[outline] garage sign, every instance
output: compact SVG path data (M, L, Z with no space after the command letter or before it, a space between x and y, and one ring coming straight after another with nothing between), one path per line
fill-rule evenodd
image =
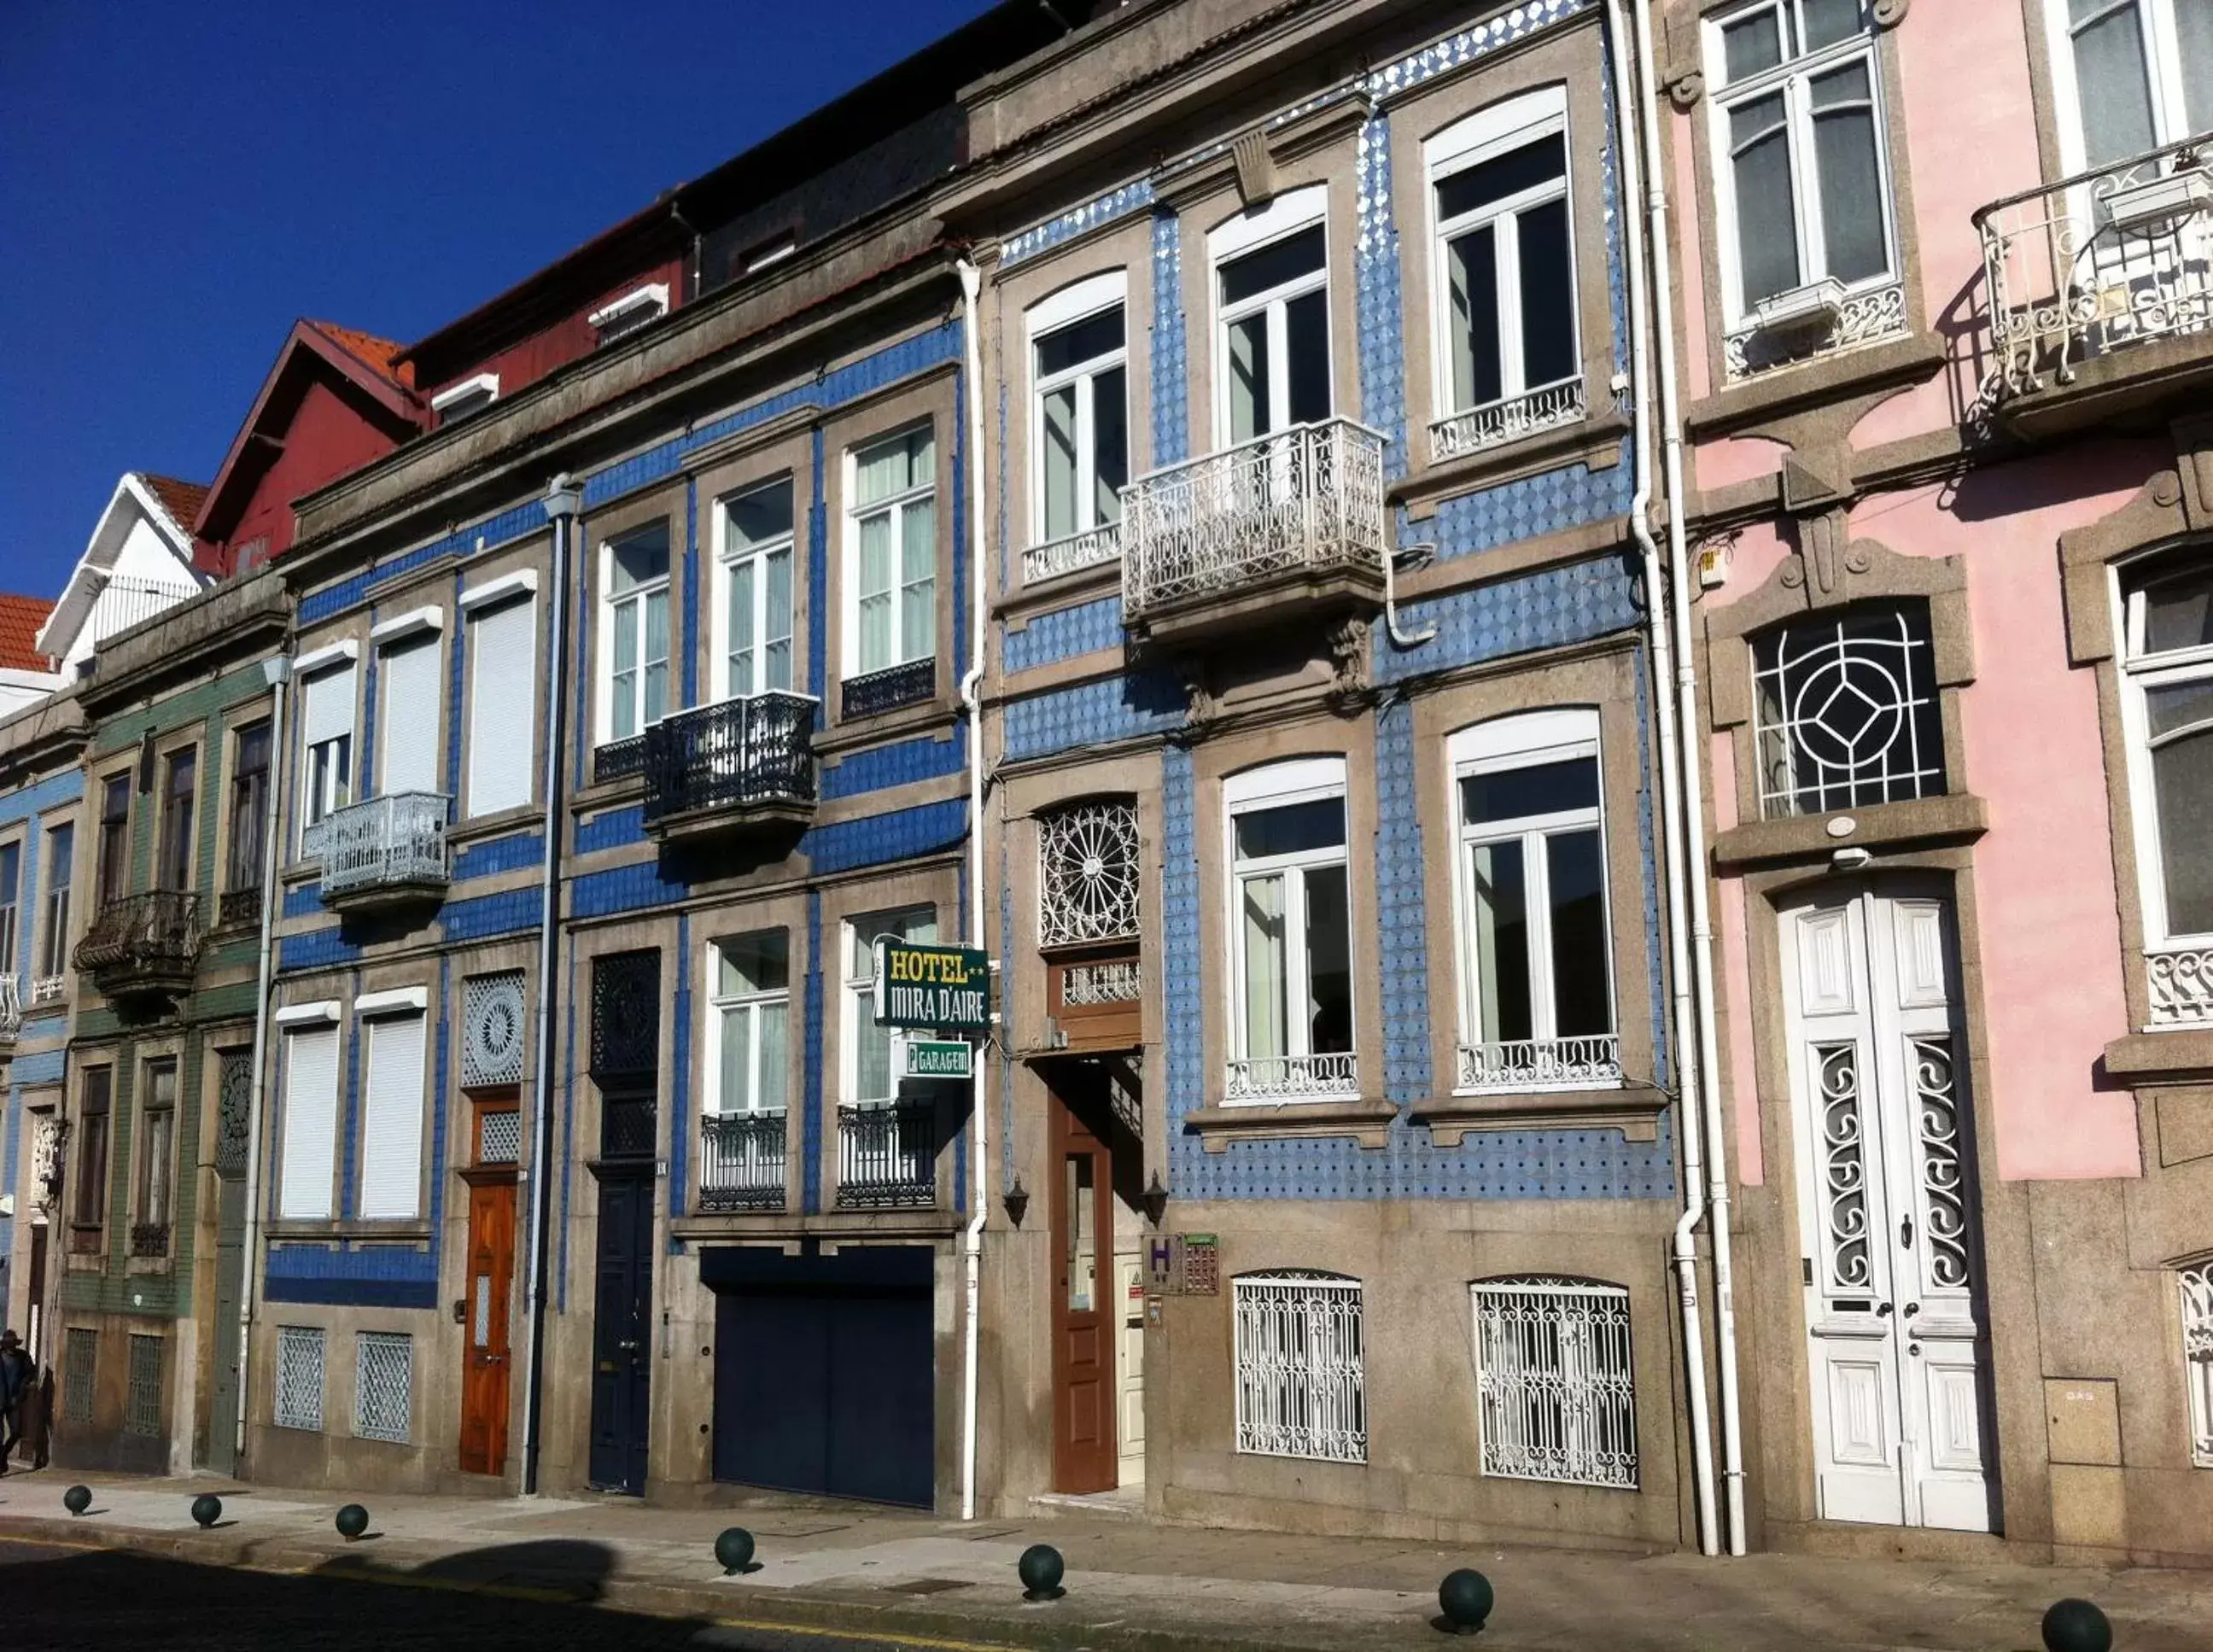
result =
M972 1076L972 1047L966 1039L938 1039L895 1032L892 1041L893 1076L894 1079L967 1079Z
M878 1024L897 1027L939 1031L988 1032L991 1014L988 961L982 949L913 944L882 936L876 944L874 1013Z

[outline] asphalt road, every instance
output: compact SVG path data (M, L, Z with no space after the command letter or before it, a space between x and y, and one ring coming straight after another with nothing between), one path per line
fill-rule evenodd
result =
M312 1652L358 1648L386 1652L464 1647L470 1652L917 1652L918 1647L958 1652L954 1643L792 1633L618 1613L595 1606L487 1594L435 1576L398 1582L370 1582L327 1576L283 1576L198 1566L119 1551L80 1550L0 1540L0 1649L9 1652L118 1648L118 1652Z

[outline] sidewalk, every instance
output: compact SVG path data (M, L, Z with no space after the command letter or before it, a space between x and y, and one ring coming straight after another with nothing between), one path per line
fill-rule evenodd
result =
M91 1480L94 1514L71 1521L60 1501L73 1476L51 1469L0 1478L0 1539L134 1547L189 1560L288 1572L342 1571L429 1585L589 1600L615 1610L1001 1644L1165 1652L1216 1646L1264 1646L1335 1652L1445 1644L1434 1627L1436 1582L1454 1566L1475 1565L1492 1579L1499 1602L1480 1645L1515 1649L1697 1649L1701 1652L1889 1648L2034 1652L2042 1609L2063 1594L2093 1598L2112 1616L2122 1652L2201 1652L2213 1645L2213 1573L1844 1561L1768 1554L1720 1563L1679 1554L1638 1558L1530 1547L1462 1549L1387 1540L1309 1538L1168 1527L1076 1512L1026 1521L974 1522L767 1494L741 1509L676 1510L609 1501L367 1497L372 1537L349 1545L331 1524L342 1497L208 1479ZM1021 1600L1015 1560L1032 1541L1051 1541L1067 1559L1066 1597L1045 1606ZM715 1533L735 1523L756 1534L757 1570L726 1579L710 1554ZM203 1533L189 1519L190 1499L205 1490L223 1497L223 1522Z

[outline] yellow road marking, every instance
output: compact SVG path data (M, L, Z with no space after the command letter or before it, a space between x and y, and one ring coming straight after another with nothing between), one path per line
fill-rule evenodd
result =
M82 1542L57 1538L0 1533L0 1541L27 1545L83 1551L106 1550L114 1545L94 1542Z
M846 1639L863 1643L917 1649L918 1652L1013 1652L1007 1643L972 1642L926 1637L851 1626L843 1627L805 1625L771 1620L718 1618L714 1620L717 1627L798 1636Z

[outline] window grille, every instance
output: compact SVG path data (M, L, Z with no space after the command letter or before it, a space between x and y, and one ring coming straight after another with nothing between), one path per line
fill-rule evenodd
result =
M358 1437L405 1443L409 1440L412 1405L412 1338L405 1334L363 1332L357 1336L357 1375L354 1433Z
M522 971L517 971L466 978L464 989L464 1033L462 1055L462 1083L466 1088L521 1082L526 1028Z
M2181 1299L2186 1384L2188 1391L2193 1464L2213 1469L2213 1256L2178 1271Z
M1926 607L1917 604L1862 609L1779 625L1755 643L1755 665L1760 800L1764 817L1807 815L1940 795L1946 789L1942 717Z
M158 1436L161 1432L161 1393L163 1340L159 1336L134 1333L129 1336L126 1399L125 1429L127 1433L143 1436Z
M1478 1282L1472 1286L1476 1326L1482 1473L1494 1476L1631 1489L1638 1485L1628 1293L1623 1288L1560 1278L1536 1277Z
M520 1135L520 1113L514 1109L482 1112L479 1123L478 1162L486 1165L515 1163L519 1159Z
M590 1072L601 1083L618 1078L649 1081L659 1069L660 954L657 948L603 955L593 960Z
M1132 802L1106 802L1079 804L1040 820L1039 945L1048 947L1125 939L1137 936L1139 924L1139 842L1137 808Z
M1295 1271L1234 1279L1237 1450L1241 1453L1362 1463L1367 1460L1362 1289L1360 1281L1320 1273Z
M280 1326L277 1330L277 1375L273 1421L277 1426L314 1431L322 1430L326 1334L320 1327Z
M68 1422L88 1423L92 1419L98 1333L88 1328L71 1327L66 1332L64 1364L64 1419Z
M245 1175L252 1110L253 1066L249 1051L223 1051L220 1055L218 1095L218 1122L216 1159L216 1173L225 1180L237 1180Z

